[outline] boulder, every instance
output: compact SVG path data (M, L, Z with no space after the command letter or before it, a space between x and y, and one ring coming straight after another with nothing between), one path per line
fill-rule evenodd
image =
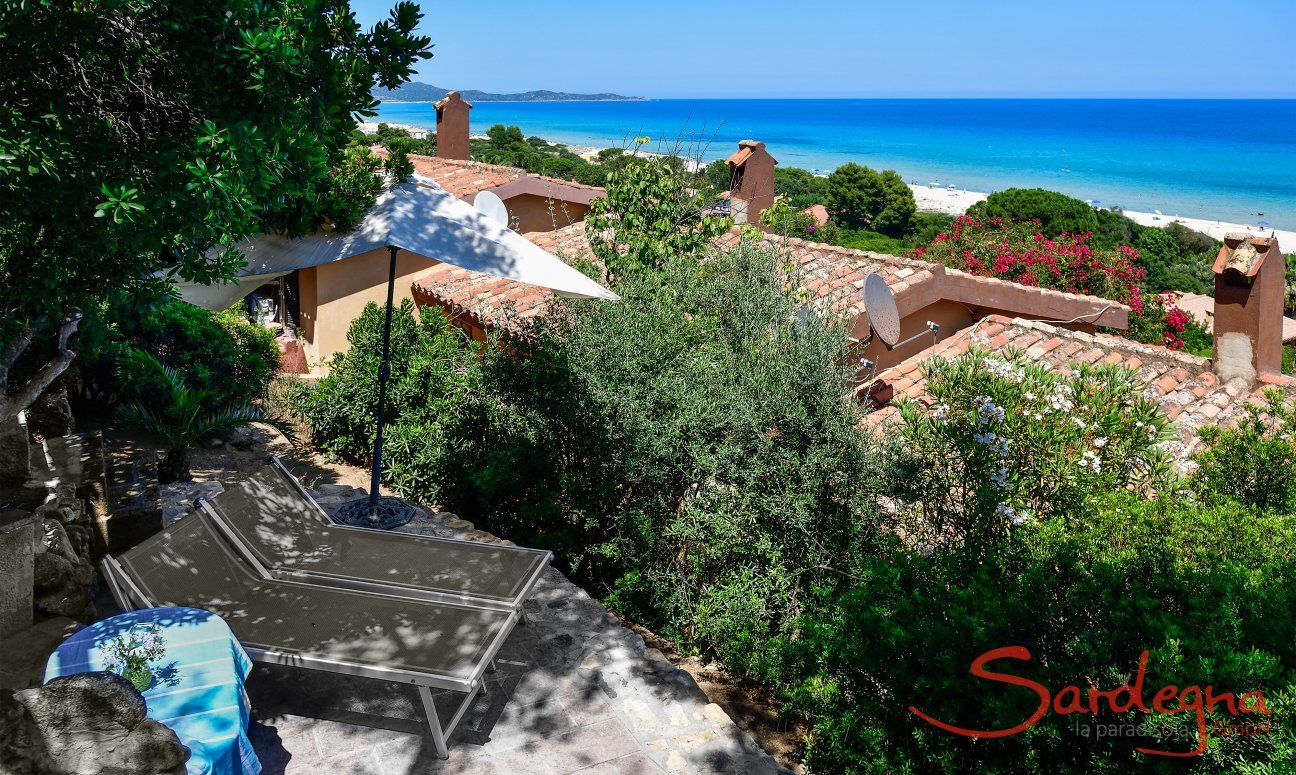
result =
M15 482L25 481L31 477L29 436L25 415L21 413L16 417L6 421L0 418L0 479Z
M242 450L248 450L253 448L259 440L255 430L249 426L243 426L233 430L229 435L227 441L234 448Z
M28 746L25 756L33 762L34 771L62 775L178 775L183 772L190 753L172 730L147 717L144 698L130 683L110 672L92 672L54 679L42 687L17 692L15 696L25 712L24 723L26 734L13 736Z
M74 432L74 420L69 404L65 380L59 379L46 389L26 411L29 432L40 438L45 439L67 436Z
M41 523L42 529L37 537L33 569L34 603L36 610L51 615L75 617L83 613L88 602L88 588L93 575L92 566L74 548L63 525L57 519L47 518Z

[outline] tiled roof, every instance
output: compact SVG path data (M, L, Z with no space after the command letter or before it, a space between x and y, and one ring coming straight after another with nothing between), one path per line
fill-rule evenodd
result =
M477 193L503 185L528 175L523 169L478 162L418 155L409 155L416 173L430 178L448 192L462 199L471 200Z
M810 216L814 221L817 226L822 226L828 223L830 215L826 207L821 204L815 204L802 210L801 212Z
M785 255L798 273L800 285L808 292L810 304L821 312L854 317L864 312L862 290L865 277L872 273L880 274L891 288L903 310L903 297L933 279L940 266L929 262L840 247L772 234L759 236L760 242ZM723 248L733 247L746 237L740 229L734 229L719 238L718 243Z
M547 289L511 280L491 276L447 264L438 264L413 283L413 291L420 305L431 303L442 308L453 319L462 320L476 327L514 337L525 337L533 319L545 313L554 295ZM540 247L570 263L592 257L582 222L553 231L532 233L524 235Z
M503 199L518 193L531 193L565 200L573 198L587 203L590 196L603 196L604 188L552 177L533 174L519 168L480 162L410 154L409 158L417 174L430 178L447 191L470 202L481 191L498 189L520 181L531 184L519 190L500 192Z
M785 255L798 271L800 285L808 292L810 304L818 311L854 319L864 312L862 289L865 277L872 272L881 275L892 289L902 315L911 313L942 298L1056 320L1082 318L1104 325L1124 326L1128 308L1106 299L1027 287L992 278L976 277L929 262L767 234L758 237L764 244ZM473 318L484 328L499 327L516 334L518 320L510 316L508 305L519 296L547 295L547 290L505 290L512 281L492 280L492 292L470 303L463 295L465 285L456 272L438 267L416 283L424 297L459 315L458 309L471 309ZM555 231L529 234L528 239L570 261L593 256L581 222ZM731 248L743 238L742 230L735 228L717 239L718 247ZM544 311L538 302L528 318Z
M1241 380L1222 384L1211 370L1209 359L1135 342L1119 337L1074 331L1035 321L993 315L877 375L878 380L891 388L892 399L868 416L867 422L874 426L898 419L897 399L904 397L926 406L931 400L922 366L933 358L955 359L974 346L991 351L1013 348L1024 352L1026 358L1059 373L1070 373L1080 364L1120 364L1133 371L1135 376L1160 403L1171 421L1178 427L1186 454L1193 449L1197 429L1206 423L1226 424L1238 415L1244 403L1261 401L1264 388L1278 386L1296 394L1296 379L1274 378L1253 388Z

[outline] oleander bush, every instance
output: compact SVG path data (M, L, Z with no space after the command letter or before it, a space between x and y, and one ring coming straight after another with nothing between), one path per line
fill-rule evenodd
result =
M1196 507L1171 497L1149 500L1123 493L1089 502L1085 519L1026 522L989 557L953 550L923 553L897 545L885 553L864 557L849 569L855 580L821 592L790 630L799 634L785 643L777 680L790 685L791 705L814 720L806 762L812 772L839 773L1163 773L1286 772L1296 753L1296 627L1289 612L1296 603L1296 531L1290 517L1258 516L1243 507ZM912 706L945 723L972 730L1004 730L1026 721L1041 701L1030 689L973 678L971 661L991 648L1025 646L1032 659L995 661L987 668L1042 683L1054 696L1068 684L1107 691L1134 682L1141 652L1148 651L1144 703L1162 686L1207 686L1239 695L1258 688L1275 715L1228 716L1222 705L1207 723L1273 723L1269 733L1229 737L1213 734L1202 757L1183 760L1138 753L1136 747L1185 753L1197 747L1196 714L1113 713L1060 715L1052 710L1030 729L1004 738L975 740L935 728L908 710ZM1099 725L1141 726L1147 736L1098 735Z
M389 359L390 371L385 418L386 423L385 468L392 480L429 502L435 495L435 486L426 474L426 458L436 450L441 419L452 411L473 379L477 362L464 334L435 312L417 317L412 300L406 299L393 309ZM370 302L348 330L349 351L335 355L329 366L329 374L315 384L299 383L288 401L309 430L312 441L326 453L354 463L367 464L372 458L385 309Z
M1126 487L1147 493L1173 474L1165 447L1173 435L1157 402L1143 394L1144 388L1124 367L1080 365L1075 373L1063 376L1025 358L1020 351L1007 350L1001 355L974 349L957 359L933 359L922 365L932 404L930 409L902 400L896 490L909 518L904 532L927 542L953 541L992 548L1016 525L1035 520L1084 520L1086 504L1093 494Z
M1205 447L1193 458L1197 468L1193 478L1193 487L1202 499L1215 503L1230 501L1264 511L1296 517L1296 406L1276 388L1265 392L1264 403L1247 405L1236 427L1206 426L1199 431Z
M752 663L807 598L811 589L872 539L871 496L885 467L870 436L858 426L860 408L848 399L853 373L847 361L845 331L837 321L797 322L798 297L777 270L782 258L752 244L729 252L623 275L619 303L580 302L549 318L523 358L498 350L484 355L482 382L444 429L446 450L438 475L447 507L519 542L555 549L561 561L622 612L657 629L684 649L720 654L734 667Z

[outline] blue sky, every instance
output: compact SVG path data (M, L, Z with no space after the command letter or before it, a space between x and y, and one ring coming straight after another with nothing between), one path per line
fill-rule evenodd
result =
M1083 0L1074 3L1051 0L867 0L677 2L673 0L636 3L517 0L421 0L425 16L422 29L436 43L434 58L422 64L417 80L449 88L473 88L499 92L547 89L659 97L1296 97L1296 0ZM367 25L384 17L394 0L351 0L359 20Z

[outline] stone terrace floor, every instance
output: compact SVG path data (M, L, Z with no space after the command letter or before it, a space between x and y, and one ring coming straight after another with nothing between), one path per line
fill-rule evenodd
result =
M413 687L272 666L258 666L247 682L254 718L251 736L267 775L279 773L373 773L377 775L420 773L631 775L641 773L779 773L786 772L702 692L692 678L624 626L597 601L551 567L526 606L527 624L518 626L501 652L486 696L477 699L450 739L450 759L437 759L430 738L421 733L422 713ZM491 542L499 540L448 513L419 516L404 531ZM346 487L325 485L315 494L330 509L361 493ZM437 695L440 718L448 720L462 695Z

